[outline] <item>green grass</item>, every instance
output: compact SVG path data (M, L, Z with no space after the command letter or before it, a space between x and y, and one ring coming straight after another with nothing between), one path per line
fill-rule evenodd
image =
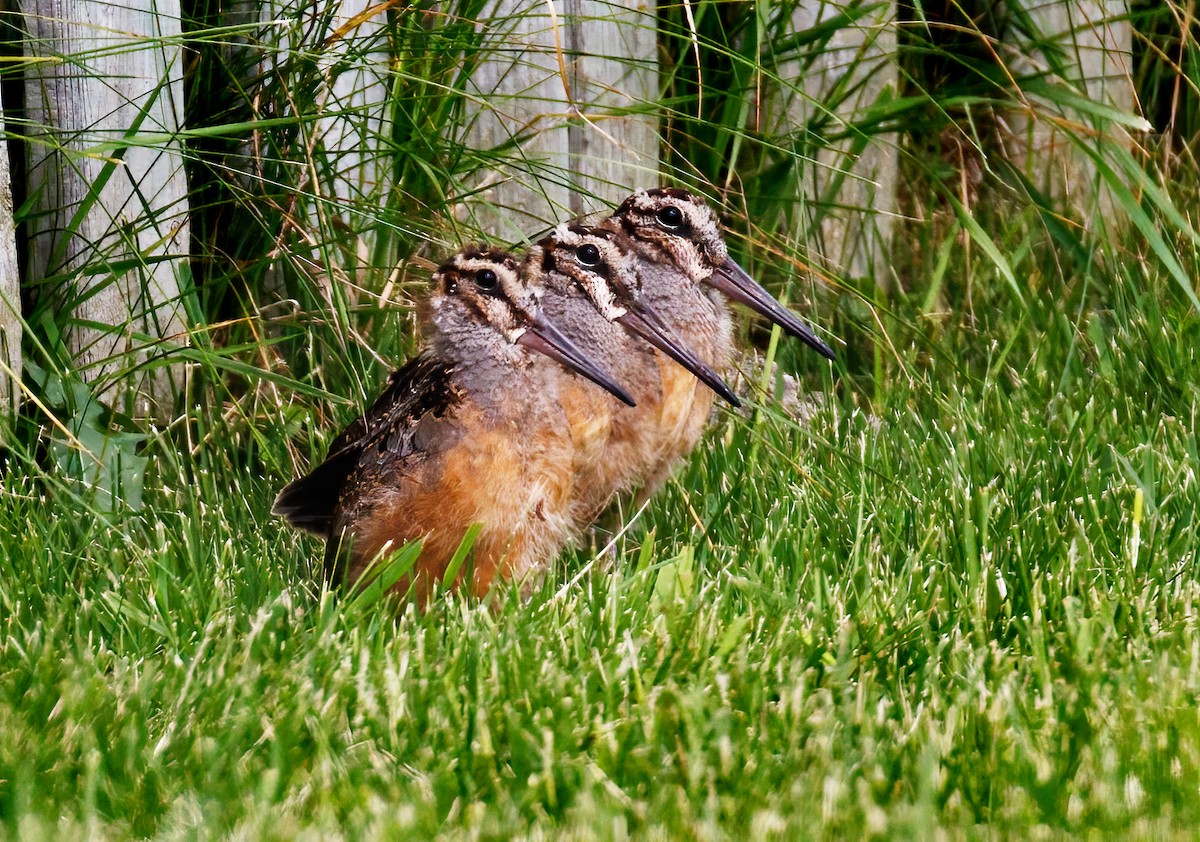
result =
M66 501L66 479L7 471L0 528L8 536L0 580L0 813L7 835L223 835L288 839L309 828L324 833L502 838L535 830L602 838L661 833L668 838L928 834L933 827L974 836L982 825L1023 835L1032 824L1063 833L1092 827L1144 836L1189 835L1200 820L1200 609L1196 414L1200 405L1200 321L1166 277L1153 277L1137 292L1130 281L1089 306L1047 294L1017 307L1002 289L976 302L979 323L946 325L933 348L915 327L894 332L875 407L845 388L825 393L809 426L791 421L769 397L754 417L724 415L687 468L595 564L587 551L567 555L530 602L499 592L488 606L451 597L394 621L380 606L355 607L310 587L317 546L266 515L273 493L292 474L284 440L230 437L202 458L167 459L147 482L144 511L103 516ZM784 348L815 386L824 378L815 359ZM891 317L919 325L916 296L899 301Z

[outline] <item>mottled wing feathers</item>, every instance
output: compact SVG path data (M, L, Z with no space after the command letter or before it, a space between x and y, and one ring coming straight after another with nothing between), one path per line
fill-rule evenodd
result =
M272 513L284 517L291 526L329 538L335 511L350 478L364 462L409 458L419 449L413 438L419 422L428 415L441 416L457 398L451 383L454 367L422 353L391 375L387 386L365 414L352 421L334 440L324 461L309 473L284 487L275 501Z
M285 518L292 527L327 537L330 529L334 510L347 479L357 463L359 453L349 449L344 449L329 456L308 474L290 483L281 490L274 503L271 513Z
M406 457L414 451L413 434L420 422L428 416L441 417L460 397L453 383L454 366L435 359L430 354L422 354L392 374L387 387L364 416L363 430L355 437L348 436L342 448L356 449L366 458L371 451L386 458ZM343 434L356 426L352 423Z

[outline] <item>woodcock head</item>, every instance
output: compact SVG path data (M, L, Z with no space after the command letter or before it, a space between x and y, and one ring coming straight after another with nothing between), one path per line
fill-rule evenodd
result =
M715 371L692 351L641 297L641 287L637 269L638 259L633 243L619 229L590 227L565 222L539 243L541 258L540 270L545 278L555 274L564 277L581 289L598 312L608 321L618 323L629 333L651 344L680 364L733 406L741 405L734 393Z
M623 202L612 217L640 248L660 260L669 259L691 283L705 283L769 319L828 359L835 359L833 351L796 315L784 307L729 256L718 217L699 196L680 188L658 188L635 193Z
M593 362L540 311L539 300L543 289L522 276L519 261L508 252L484 246L463 248L434 272L435 291L428 303L435 352L446 360L463 361L488 357L513 365L530 352L540 353L584 376L630 406L635 406L633 399L599 366Z

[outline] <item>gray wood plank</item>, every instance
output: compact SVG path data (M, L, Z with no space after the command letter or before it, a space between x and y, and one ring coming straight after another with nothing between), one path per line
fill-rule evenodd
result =
M183 107L183 81L179 0L146 0L126 5L89 0L22 0L19 6L27 31L26 54L33 59L26 83L26 116L40 128L29 135L29 193L36 197L37 213L30 223L30 282L61 274L70 288L62 292L76 318L107 327L73 324L66 339L82 376L101 385L103 397L115 400L124 386L113 377L150 353L132 334L139 332L180 343L188 341L179 299L181 275L188 271L189 229L187 191L181 146L174 138L180 127ZM175 386L170 369L158 368L153 375L140 377L133 413L165 415L170 410ZM122 147L121 141L132 133L157 137L153 142Z

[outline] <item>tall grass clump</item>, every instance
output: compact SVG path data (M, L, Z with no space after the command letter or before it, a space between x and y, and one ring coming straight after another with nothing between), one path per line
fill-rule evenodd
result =
M467 128L488 103L469 84L490 56L477 23L491 7L480 2L374 7L356 19L333 5L250 7L185 2L187 156L191 225L188 335L165 353L188 372L174 415L157 423L106 406L55 340L66 317L38 294L26 296L26 401L5 431L0 486L0 825L3 836L84 836L742 838L1116 834L1137 838L1186 837L1200 821L1198 415L1200 408L1196 20L1187 2L1132 3L1133 50L1111 84L1136 96L1125 106L1072 69L1089 27L1062 36L1022 5L902 3L895 20L879 26L880 3L850 3L817 20L803 19L806 4L663 3L657 7L658 95L620 109L660 120L662 179L701 191L722 210L736 258L839 342L832 367L757 323L742 328L750 408L722 413L688 465L644 508L624 501L525 598L503 588L480 602L442 595L426 611L330 592L319 581L320 546L267 515L278 487L311 464L418 341L412 311L434 261L482 233L464 207L494 170L568 184L576 174L522 156L529 126L492 148L470 147ZM886 215L893 239L883 247L878 224L854 227L838 258L836 232L884 177L854 169L864 156L893 164L898 186ZM24 62L0 62L5 104ZM7 138L19 150L25 128L14 111ZM564 69L588 43L561 43ZM564 117L604 125L604 110Z

